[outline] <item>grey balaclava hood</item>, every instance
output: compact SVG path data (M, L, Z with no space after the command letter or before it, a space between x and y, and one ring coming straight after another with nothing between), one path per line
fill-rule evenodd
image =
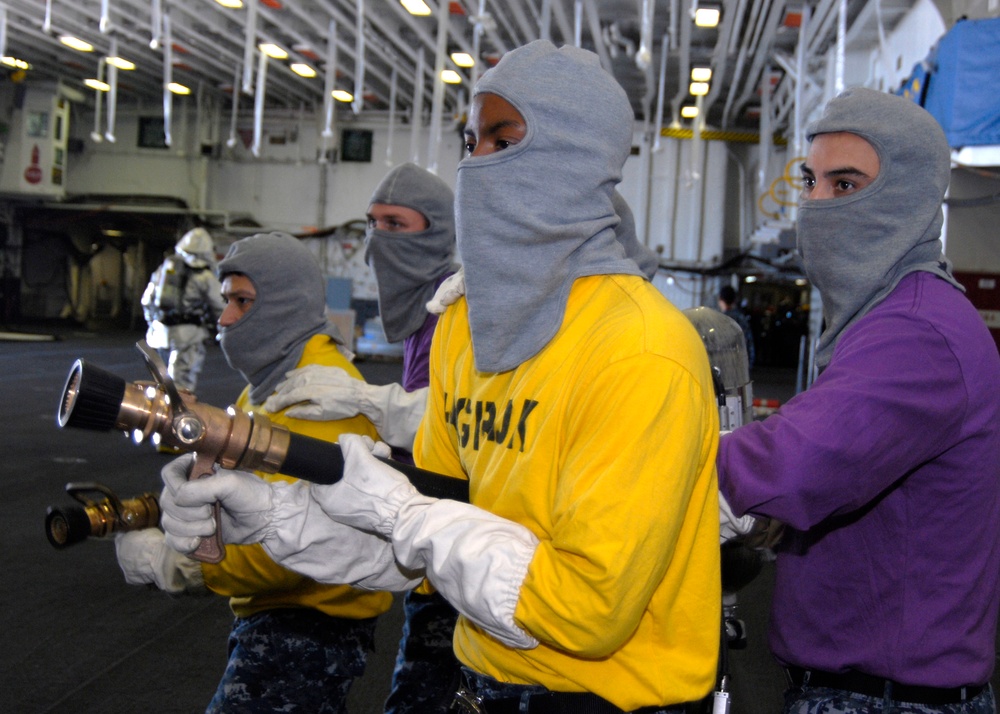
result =
M612 203L620 219L619 223L615 228L615 235L624 248L626 256L635 262L643 274L651 281L656 274L659 266L659 259L656 253L643 244L639 242L633 213L625 198L616 190L612 196Z
M630 150L634 115L623 88L601 66L595 54L569 45L557 50L549 41L539 40L509 52L478 81L473 96L492 92L512 104L524 118L528 133L519 144L490 155L466 158L459 163L456 187L456 228L460 257L465 269L468 307L476 367L485 373L511 370L539 352L560 329L571 285L577 277L604 274L642 274L614 235L618 220L611 198Z
M274 232L250 236L234 243L218 266L220 280L230 273L240 273L250 279L258 293L253 305L241 319L229 327L220 327L219 340L229 365L240 372L251 385L250 399L253 404L262 404L288 372L297 366L308 339L317 334L328 334L340 345L343 341L336 328L326 317L326 286L323 274L314 256L302 242L287 233Z
M433 297L439 278L453 268L455 245L454 193L442 179L412 163L406 163L391 170L376 188L369 203L401 206L418 211L427 219L428 227L423 231L408 233L377 230L369 227L366 233L366 259L374 273L378 289L379 309L385 334L389 342L400 342L421 328L428 316L425 305Z
M820 370L828 364L841 333L885 298L905 275L917 271L932 272L962 289L952 275L950 262L943 256L940 233L943 222L942 203L950 178L950 151L942 129L930 114L909 99L865 88L848 89L830 101L820 119L808 126L805 133L810 142L818 134L844 132L855 134L867 140L877 152L880 164L878 175L870 185L846 197L826 200L801 200L798 217L798 245L806 275L821 293L826 326L820 337L816 361Z

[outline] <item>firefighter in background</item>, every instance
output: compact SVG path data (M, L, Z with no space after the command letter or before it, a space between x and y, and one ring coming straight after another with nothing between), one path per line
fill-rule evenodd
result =
M185 233L175 246L176 253L168 256L152 275L141 300L148 327L145 341L163 354L168 366L168 374L178 388L194 392L206 355L206 343L211 336L209 328L220 317L225 306L221 296L221 286L215 274L215 246L209 233L203 228L197 227Z

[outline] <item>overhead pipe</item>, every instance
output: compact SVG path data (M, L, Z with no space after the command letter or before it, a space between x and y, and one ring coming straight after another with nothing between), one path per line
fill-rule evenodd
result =
M727 47L740 18L744 5L744 0L736 0L737 8L732 7L734 0L724 0L724 10L721 25L719 29L717 42L713 50L711 61L711 66L715 80L711 82L709 92L702 101L703 109L705 115L711 110L722 90L722 79L726 76L728 57ZM700 110L699 117L704 116Z
M258 0L246 0L247 16L245 28L243 63L242 91L247 94L252 94L253 86L252 87L253 58L256 47L257 4Z
M424 86L423 80L425 60L424 51L420 49L418 53L413 90L413 96L411 106L411 130L410 153L412 163L420 164L418 139L420 126L422 122Z
M678 92L671 101L671 109L672 115L671 126L675 128L680 126L679 117L679 108L684 99L688 96L690 81L690 49L691 27L694 20L690 17L681 17L678 73L679 83Z
M583 4L582 0L574 0L574 45L577 47L582 47L582 36L583 14Z
M393 148L396 120L396 103L398 72L398 68L393 65L391 77L389 105L388 128L386 146L385 162L388 167L393 167Z
M542 0L539 21L539 39L542 39L551 41L551 27L552 5L552 0Z
M6 56L7 34L7 11L6 6L0 4L0 57Z
M254 99L254 112L253 139L251 147L251 152L253 156L259 158L262 138L262 120L265 96L266 84L266 77L268 66L268 58L267 54L263 52L259 52L256 89Z
M569 38L573 37L573 28L567 15L563 2L556 2L552 4L552 18L554 19L563 39L563 43L569 42Z
M103 96L104 92L99 89L95 89L95 105L94 128L90 136L95 143L101 143L104 138L100 130ZM97 78L99 82L103 82L106 58L102 56L98 61Z
M109 6L109 0L101 0L99 25L98 26L101 34L107 34L111 28Z
M764 64L769 58L767 53L753 53L754 60L744 82L744 90L734 106L741 107L746 103L752 93L758 85ZM770 42L776 33L784 6L781 2L771 6L762 27L760 35L761 43L765 46L770 46Z
M799 81L795 82L794 124L793 129L795 157L800 156L804 154L804 127L805 115L803 103L803 93L804 83L802 79L806 73L806 44L804 40L810 24L810 6L806 3L802 9L802 17L799 32L800 40L796 48L796 73Z
M162 18L164 39L163 52L164 75L163 84L164 133L165 146L172 146L171 122L172 108L172 94L169 87L172 82L172 38L170 18L170 14L164 13Z
M608 71L612 71L612 61L607 48L602 39L602 33L600 25L600 17L594 0L584 0L591 35L602 66Z
M654 4L652 0L642 0L641 9L640 41L639 46L634 58L637 68L643 71L647 71L651 67L652 61Z
M723 128L728 128L735 102L737 89L742 85L744 65L749 52L750 39L753 31L763 18L762 8L765 0L753 0L746 26L752 28L751 32L733 33L742 36L737 61L727 94L727 98L723 113Z
M479 0L478 12L475 18L473 29L473 40L472 40L474 64L470 71L470 85L474 88L478 81L480 73L481 59L480 55L481 51L481 41L484 30L485 12L485 0Z
M835 58L835 71L834 94L838 94L844 90L844 74L845 52L847 13L847 4L846 0L840 0L838 12L837 36Z
M661 149L662 131L664 104L666 90L665 85L666 81L667 63L669 51L669 35L664 35L661 45L661 51L657 97L657 101L655 131L655 136L652 148L652 153L658 153Z
M240 78L242 73L242 67L238 62L235 66L231 95L232 101L230 121L229 136L226 142L226 146L231 149L235 147L237 143L237 124L240 98L241 94L239 87Z
M162 13L161 0L152 0L151 4L150 37L149 45L150 49L156 50L160 43L162 23Z
M53 0L45 0L45 7L42 28L42 32L47 34L51 31L52 1ZM4 14L6 10L4 7Z
M108 83L109 87L107 101L107 121L105 137L112 144L116 141L115 130L117 98L117 82L118 68L113 64L109 64L107 69ZM117 39L113 37L110 43L109 57L118 57L117 43Z
M354 97L350 107L355 115L360 114L364 100L365 48L364 18L365 6L365 0L356 0L356 33L354 91Z
M426 169L436 175L438 168L438 156L441 138L444 95L444 82L442 76L445 65L449 21L447 0L440 0L438 4L438 22L431 115L430 135Z
M324 127L321 133L320 155L318 159L320 164L328 163L328 153L333 136L334 108L334 100L332 93L335 87L337 59L337 45L336 41L337 27L336 20L331 19L328 24L327 56L326 61L324 85Z

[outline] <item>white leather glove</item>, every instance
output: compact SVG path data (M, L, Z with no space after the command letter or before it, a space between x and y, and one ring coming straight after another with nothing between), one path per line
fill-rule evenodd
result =
M239 544L259 542L276 563L320 582L351 585L371 590L405 590L416 586L423 576L401 569L394 559L391 542L331 520L313 500L308 481L267 483L252 474L220 469L214 475L193 481L186 481L185 456L164 467L162 474L166 487L161 498L161 524L166 534L166 544L183 553L191 553L197 548L201 538L211 536L216 530L211 508L216 501L221 503L221 534L224 542Z
M182 553L188 554L197 549L200 539L214 535L216 528L212 506L217 501L222 504L220 522L222 542L240 544L261 542L271 519L272 491L270 484L249 473L219 469L214 475L191 481L186 480L194 455L185 455L168 463L160 472L165 486L160 498L161 526L165 532L167 545Z
M118 563L123 572L126 582L133 585L154 584L159 589L171 594L207 592L199 562L187 557L166 545L164 531L154 528L115 534L115 547Z
M344 369L318 365L309 365L288 372L285 379L266 400L264 406L267 411L274 413L286 408L288 417L318 421L345 419L361 414L368 418L376 428L383 440L395 447L412 450L416 432L426 407L427 388L407 393L400 384L372 385L352 377Z
M445 279L438 288L430 301L426 304L426 308L430 313L439 315L444 313L446 307L454 303L461 297L465 295L465 290L464 267L460 267L457 272Z
M388 455L384 445L356 435L342 435L340 440L345 462L343 478L337 484L313 487L313 497L333 520L390 537L397 561L410 572L424 571L435 587L460 612L507 646L524 649L537 646L538 640L517 626L513 619L521 587L539 540L525 527L471 505L422 495L401 473L374 457Z
M313 497L327 515L340 523L385 537L391 536L399 508L404 503L412 499L424 499L430 503L437 499L422 496L404 475L375 457L388 457L390 452L387 445L381 442L375 443L370 438L353 434L341 434L339 441L345 464L342 480L328 486L314 486Z
M741 538L747 536L753 529L757 519L748 514L741 517L736 516L721 491L719 497L720 519L720 544L736 538Z

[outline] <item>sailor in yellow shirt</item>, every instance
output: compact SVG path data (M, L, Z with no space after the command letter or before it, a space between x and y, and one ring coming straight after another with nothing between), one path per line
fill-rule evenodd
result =
M259 544L226 546L226 557L218 564L200 563L167 548L160 530L124 533L115 540L119 561L130 583L152 582L173 593L202 585L217 594L227 596L236 618L230 635L228 665L207 711L276 712L283 711L342 712L351 682L363 673L367 655L372 645L376 617L391 607L391 594L320 583L277 564ZM310 364L339 367L358 380L363 378L339 347L343 343L324 316L325 285L320 268L307 248L288 234L260 234L236 242L219 266L226 308L219 320L222 348L231 366L246 376L248 383L235 404L242 411L267 414L270 420L300 434L335 443L343 432L378 437L373 425L363 416L327 422L306 421L288 417L282 412L268 414L261 405L288 370ZM280 474L258 474L268 482L295 481Z
M721 608L718 499L715 463L719 426L708 356L692 324L654 289L615 238L613 194L631 145L634 114L623 91L590 51L538 41L509 52L479 79L464 132L469 156L459 164L456 186L456 234L465 273L466 296L443 314L433 340L428 405L415 442L415 462L422 468L469 480L471 504L422 496L398 471L372 455L387 455L387 447L348 434L340 438L346 466L338 484L311 487L309 497L332 521L391 541L397 577L423 575L460 613L454 650L465 666L465 688L455 702L463 712L679 713L709 693L717 670ZM239 476L223 487L197 481L179 484L163 515L169 541L186 550L214 528L204 508L217 499L234 520L221 531L226 542L260 539L241 515L248 505L266 510L269 526L290 520L277 492L255 496L251 477ZM328 526L313 511L300 530L313 533L306 550L329 551ZM332 554L324 565L317 558L303 571L324 582L344 577ZM377 573L383 585L391 579L387 567Z

